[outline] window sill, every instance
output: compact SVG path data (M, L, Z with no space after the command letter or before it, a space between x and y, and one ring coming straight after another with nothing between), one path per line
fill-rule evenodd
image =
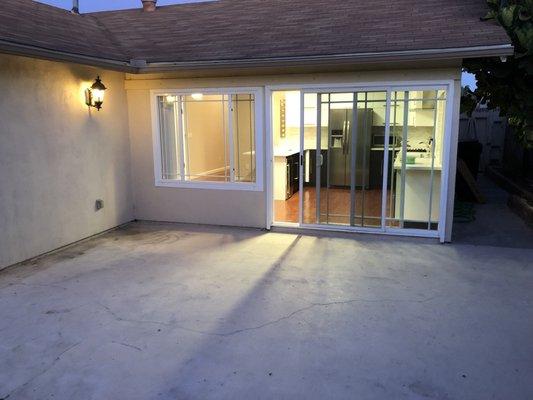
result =
M218 190L235 191L250 191L259 192L264 190L261 185L257 183L240 183L206 182L179 181L173 180L156 180L155 185L157 187L161 187L178 188Z

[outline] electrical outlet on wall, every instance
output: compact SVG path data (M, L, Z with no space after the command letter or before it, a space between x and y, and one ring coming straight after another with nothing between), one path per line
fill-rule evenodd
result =
M95 202L95 211L99 211L100 209L104 208L104 201L100 199L97 199Z

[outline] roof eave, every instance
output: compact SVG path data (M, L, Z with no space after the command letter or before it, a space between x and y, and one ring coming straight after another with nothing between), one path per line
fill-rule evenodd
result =
M124 72L134 73L138 72L138 68L132 67L128 61L118 60L65 52L29 45L0 40L0 52L17 55L44 59L54 61L63 61L98 67Z
M287 57L277 57L254 59L219 60L176 62L157 62L147 63L142 60L133 60L125 61L70 53L7 41L0 39L0 52L51 60L71 62L130 73L143 73L230 68L278 67L291 66L319 66L334 63L339 64L355 64L443 60L473 58L509 56L514 54L514 47L510 44L456 48L379 52Z
M244 68L282 66L316 66L334 62L338 64L373 63L401 62L442 60L509 56L514 54L514 48L510 43L501 45L483 46L461 48L432 49L367 53L338 54L330 55L264 58L256 59L216 60L207 61L167 62L152 62L138 67L138 73L165 72L169 71L226 68Z

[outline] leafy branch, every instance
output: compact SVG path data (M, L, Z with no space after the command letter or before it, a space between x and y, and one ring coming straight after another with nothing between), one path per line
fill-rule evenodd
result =
M481 19L485 21L492 20L497 21L506 31L510 38L515 50L515 54L505 60L490 58L465 60L464 67L466 71L475 74L477 81L477 89L473 91L466 87L463 93L462 105L465 112L471 113L480 102L486 103L489 109L499 108L503 114L507 116L520 142L527 147L533 147L533 0L486 0L490 11Z

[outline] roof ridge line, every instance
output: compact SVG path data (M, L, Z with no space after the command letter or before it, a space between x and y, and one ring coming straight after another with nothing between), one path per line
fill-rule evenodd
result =
M95 21L97 25L102 31L112 45L123 55L125 59L121 61L129 62L130 56L124 47L120 42L104 23L100 19L93 15L84 14L80 14L81 16L90 18Z

